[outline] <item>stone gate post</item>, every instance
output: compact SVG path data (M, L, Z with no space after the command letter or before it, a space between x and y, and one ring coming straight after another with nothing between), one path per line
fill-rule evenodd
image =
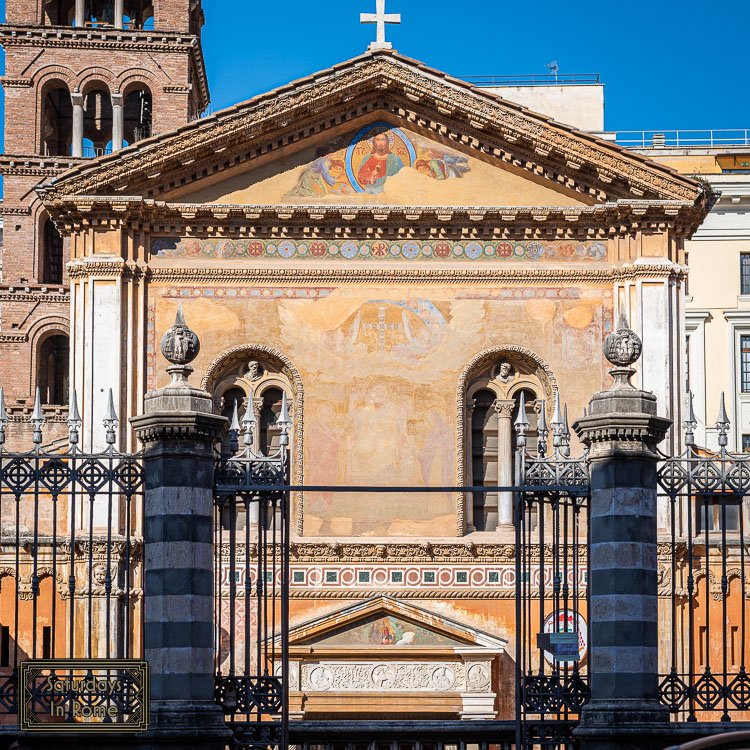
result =
M669 719L668 710L658 701L657 486L657 446L672 425L670 420L656 416L656 396L637 389L629 381L635 370L630 366L641 356L641 342L621 315L616 331L605 339L605 356L615 366L610 371L615 381L610 389L593 395L587 415L572 426L589 451L591 482L589 545L590 564L589 665L592 698L583 710L577 734L584 749L611 750L663 748L666 743L660 730Z
M166 371L173 377L168 387L146 394L144 414L130 420L144 448L145 482L144 540L144 653L151 670L151 728L137 745L143 750L168 746L189 750L223 750L228 735L221 710L213 698L213 654L214 630L213 601L213 445L227 420L214 414L209 394L188 384L187 376L193 371L189 364L199 353L199 338L187 327L180 309L173 327L168 330L161 342L162 353L171 364Z

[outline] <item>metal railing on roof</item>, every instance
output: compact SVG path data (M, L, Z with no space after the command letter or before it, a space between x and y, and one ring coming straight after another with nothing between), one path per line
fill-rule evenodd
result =
M750 146L750 128L740 128L736 129L676 130L615 131L613 135L617 144L624 147L637 149L664 148L672 148L742 146Z
M480 87L530 86L571 85L591 85L600 83L600 77L598 73L568 74L552 74L543 74L487 76L461 76L462 80Z

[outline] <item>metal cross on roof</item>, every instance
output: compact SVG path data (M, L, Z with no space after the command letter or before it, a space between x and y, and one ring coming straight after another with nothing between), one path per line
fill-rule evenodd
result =
M376 0L376 11L374 14L370 13L362 13L360 16L360 23L365 24L376 23L376 41L370 43L368 50L388 49L392 49L392 44L385 39L385 24L401 24L401 14L387 14L385 11L386 0Z

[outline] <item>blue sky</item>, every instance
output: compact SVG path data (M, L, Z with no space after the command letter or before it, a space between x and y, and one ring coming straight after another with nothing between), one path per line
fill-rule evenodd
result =
M397 51L457 76L546 73L545 64L556 58L562 73L599 73L605 85L607 130L713 129L750 127L750 77L744 37L750 25L750 1L724 0L714 6L694 0L638 0L617 4L544 0L517 3L489 0L388 0L388 11L402 13L403 25L387 29ZM205 0L204 46L214 111L364 52L375 29L359 25L359 12L374 12L375 0L289 0L270 2L255 0Z
M750 127L750 68L744 38L750 25L749 0L725 0L715 5L689 0L632 0L628 3L538 0L534 3L491 0L388 0L387 11L402 13L403 25L387 29L397 51L456 76L546 73L545 64L556 58L562 73L600 73L605 86L607 129L694 129ZM359 25L359 12L374 12L375 0L348 0L261 2L257 0L205 0L204 45L215 110L357 55L365 50L375 30Z

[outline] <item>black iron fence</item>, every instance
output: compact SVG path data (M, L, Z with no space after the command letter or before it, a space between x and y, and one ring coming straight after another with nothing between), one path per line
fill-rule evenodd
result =
M521 489L516 494L516 664L518 748L574 748L573 731L578 724L581 710L590 697L587 670L588 569L587 538L590 485L586 458L570 458L570 435L566 409L561 409L558 395L552 425L552 451L548 450L549 435L543 403L534 446L527 446L526 432L528 425L523 398L515 426L517 434L516 474Z
M215 614L217 629L215 695L233 730L233 748L286 747L288 724L288 660L290 520L289 492L281 488L288 484L287 450L290 423L285 395L278 421L280 435L279 448L264 456L256 445L256 418L253 412L253 400L249 397L240 428L237 404L230 424L228 453L217 460L214 482L215 504ZM242 448L238 445L242 432Z
M747 629L747 496L750 491L750 455L732 453L727 450L729 425L722 394L720 414L716 424L719 448L716 452L697 447L694 442L695 419L691 407L685 427L686 450L681 456L664 458L658 473L662 523L665 532L659 571L660 592L668 631L663 633L668 649L662 656L661 698L676 717L691 721L747 719L750 715L750 677L747 673L748 648Z
M95 658L139 658L142 654L141 620L142 596L141 572L142 550L141 528L144 479L140 457L121 453L115 448L118 422L111 395L104 423L104 451L88 453L80 448L80 419L74 396L70 410L68 442L64 447L49 449L44 446L44 419L38 391L31 422L33 426L33 448L28 452L8 452L4 445L8 418L0 389L0 714L18 714L18 673L20 664L28 659Z

